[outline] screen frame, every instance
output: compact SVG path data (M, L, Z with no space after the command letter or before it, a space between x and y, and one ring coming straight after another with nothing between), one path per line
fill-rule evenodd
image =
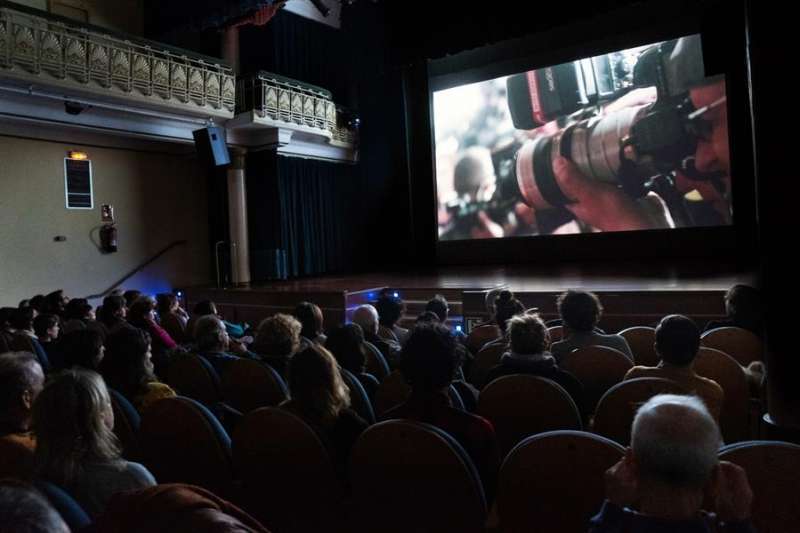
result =
M751 115L746 10L743 2L724 3L719 1L676 2L657 2L620 9L603 16L558 27L548 31L463 52L427 62L424 94L427 94L427 105L419 107L429 131L417 137L428 145L421 155L430 157L426 165L416 164L412 183L417 183L416 201L431 207L426 222L415 218L415 232L433 245L437 264L485 264L598 259L651 260L679 258L698 259L715 257L752 263L757 248L755 180ZM650 43L667 40L690 34L700 34L707 77L724 73L726 81L731 161L733 222L730 226L701 227L547 236L506 237L494 239L439 241L437 218L438 205L433 112L433 95L435 91Z

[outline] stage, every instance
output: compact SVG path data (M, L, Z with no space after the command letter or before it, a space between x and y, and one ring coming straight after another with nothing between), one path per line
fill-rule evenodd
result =
M556 268L514 267L452 267L417 271L328 276L282 281L259 282L237 287L188 287L182 289L184 303L189 311L199 300L213 300L226 319L255 325L269 315L280 312L291 313L297 303L304 300L313 302L322 307L326 328L345 321L357 306L374 300L381 289L389 288L406 302L405 322L412 322L432 296L442 293L450 304L452 325L461 324L466 331L477 321L487 318L484 304L486 292L494 288L510 288L527 307L537 307L545 319L557 318L556 296L571 287L597 292L605 308L601 326L609 332L633 325L651 325L666 314L680 313L692 316L701 326L724 315L723 294L731 285L738 283L755 284L754 274L731 269L708 272L703 265L679 270L621 263L593 269L565 266Z

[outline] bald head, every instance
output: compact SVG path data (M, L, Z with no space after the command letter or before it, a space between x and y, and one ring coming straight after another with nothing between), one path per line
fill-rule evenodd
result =
M633 454L638 466L640 480L648 481L677 488L699 489L705 485L718 461L717 455L721 440L718 427L702 401L695 396L657 395L640 407L633 422L631 443Z
M379 321L378 313L375 307L369 304L360 306L354 311L353 315L352 322L359 325L365 333L369 333L376 334L378 330L378 319Z

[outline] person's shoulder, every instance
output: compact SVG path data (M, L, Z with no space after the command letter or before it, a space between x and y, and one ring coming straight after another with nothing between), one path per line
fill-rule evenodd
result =
M145 486L155 485L157 483L152 473L143 465L139 463L128 461L122 461L121 465L121 469L126 473L136 482Z
M724 391L720 385L715 381L709 378L695 374L695 382L699 384L707 390L711 394L717 397L722 398L724 395Z
M625 380L630 379L644 377L651 377L655 376L659 374L659 370L657 367L639 366L634 366L630 368L624 377Z

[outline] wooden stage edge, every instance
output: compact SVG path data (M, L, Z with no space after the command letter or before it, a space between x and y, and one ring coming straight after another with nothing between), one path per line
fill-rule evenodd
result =
M436 294L442 294L449 300L453 322L460 322L467 330L470 324L485 317L484 299L487 290L499 287L510 288L527 307L537 307L545 319L557 317L555 299L558 294L570 288L594 291L601 299L606 310L601 324L612 330L630 325L651 324L665 314L680 313L693 317L701 326L708 320L721 317L724 313L722 296L729 287L737 283L755 284L754 273L731 271L708 272L701 268L676 270L620 264L597 269L575 268L545 269L496 267L492 268L467 267L408 272L396 272L325 276L284 281L261 282L239 287L183 287L185 303L190 309L197 301L208 299L215 301L220 311L227 319L255 324L265 317L278 312L291 312L299 301L311 301L323 308L326 327L348 320L354 308L375 298L382 287L396 292L407 304L405 320L410 321L424 309L425 302Z

